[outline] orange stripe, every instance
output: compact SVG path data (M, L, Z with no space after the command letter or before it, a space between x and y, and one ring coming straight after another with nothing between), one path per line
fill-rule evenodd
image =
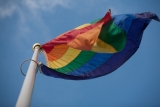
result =
M54 47L51 51L51 52L47 54L48 60L50 61L54 61L62 57L65 53L69 47L68 48L67 44L64 44L55 46Z
M100 23L98 26L84 33L77 35L75 39L68 43L68 47L69 46L76 49L84 50L88 50L92 49L93 44L95 43L101 30L101 28L103 24L104 23Z
M63 67L70 63L71 62L80 54L81 50L79 50L72 48L69 47L65 53L64 55L63 53L63 56L57 60L55 61L50 61L48 62L49 66L50 67L55 69L56 67L56 69L59 68Z
M49 63L47 55L45 51L43 49L42 51L44 54L46 60L46 64L49 68Z

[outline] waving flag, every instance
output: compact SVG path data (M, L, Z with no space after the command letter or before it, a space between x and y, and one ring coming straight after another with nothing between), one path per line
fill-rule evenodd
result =
M112 72L118 68L123 64L136 52L139 47L141 40L143 32L152 19L160 21L156 14L151 13L147 12L139 14L126 14L111 16L110 9L103 18L94 21L90 23L84 24L74 29L62 34L48 42L42 45L41 47L46 58L47 66L43 64L41 66L41 70L43 74L54 77L59 78L75 80L79 80L90 79L102 76L108 74Z

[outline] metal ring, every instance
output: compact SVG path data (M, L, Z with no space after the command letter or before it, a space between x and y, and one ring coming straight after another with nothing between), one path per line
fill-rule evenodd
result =
M23 62L21 63L20 70L23 75L26 76L22 71L22 66L26 61L32 61L35 62L37 64L37 66L39 66L38 62L35 61L36 60L28 59L23 61ZM36 73L38 72L38 69L37 69L37 72ZM38 68L38 67L37 68Z

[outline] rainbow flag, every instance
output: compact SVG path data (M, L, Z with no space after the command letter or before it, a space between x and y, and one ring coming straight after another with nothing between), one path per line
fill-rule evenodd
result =
M137 14L126 14L111 16L110 9L103 18L94 21L90 23L84 24L62 34L41 46L43 50L47 64L47 66L43 64L41 66L41 72L47 76L51 76L56 78L60 78L74 80L80 80L96 78L110 73L117 69L123 64L136 52L139 47L141 40L143 32L152 19L160 21L156 14L148 12Z

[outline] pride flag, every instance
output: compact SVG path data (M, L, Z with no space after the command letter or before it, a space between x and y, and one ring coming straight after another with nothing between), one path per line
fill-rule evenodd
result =
M47 65L42 64L40 68L42 73L48 76L51 76L56 78L60 78L74 80L80 80L96 78L110 73L117 69L123 64L136 52L139 47L141 40L143 32L152 19L160 21L156 14L148 12L137 14L126 14L111 16L110 9L103 18L94 21L90 23L84 24L69 31L62 34L41 46L46 59Z

